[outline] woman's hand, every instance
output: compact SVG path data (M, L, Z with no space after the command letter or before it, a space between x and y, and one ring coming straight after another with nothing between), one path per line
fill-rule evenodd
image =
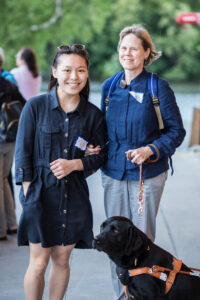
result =
M81 160L82 159L75 159L71 160L63 159L60 158L50 163L50 168L53 173L57 179L61 179L68 175L72 172L76 170L83 170L83 164Z
M146 146L147 147L143 147L132 150L129 150L126 152L125 153L128 160L131 160L132 163L137 163L139 165L145 162L150 156L154 154L150 147Z
M31 182L22 182L23 189L24 193L25 198L26 197L27 191L29 186Z
M97 155L100 153L101 149L100 145L99 145L95 147L94 146L94 145L89 144L87 147L85 152L85 156L92 155L96 154Z

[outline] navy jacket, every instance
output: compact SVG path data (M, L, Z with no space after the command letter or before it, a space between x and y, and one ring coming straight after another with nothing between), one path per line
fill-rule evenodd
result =
M158 77L158 96L160 103L160 108L164 123L164 130L160 132L157 118L151 97L148 91L147 80L147 73L144 69L142 73L132 80L130 84L124 88L120 88L120 82L124 75L122 74L118 81L114 90L111 95L106 114L107 131L109 140L108 149L108 160L102 169L105 174L119 180L139 180L139 170L138 165L132 163L126 159L125 152L130 149L134 149L154 143L160 151L160 158L156 163L143 165L143 175L144 179L153 177L158 175L165 171L169 168L168 162L168 158L172 156L177 148L183 141L185 134L181 117L174 94L166 81ZM107 79L102 86L102 93L101 106L102 108L105 97L105 90L107 83Z

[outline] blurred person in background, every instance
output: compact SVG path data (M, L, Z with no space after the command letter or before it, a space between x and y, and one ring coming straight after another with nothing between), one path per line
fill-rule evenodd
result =
M5 57L4 53L3 48L0 48L0 76L4 77L5 79L10 81L11 82L15 84L17 84L15 79L13 75L9 72L5 70L4 69Z
M11 191L10 185L8 181L8 177L10 172L13 161L14 150L15 146L15 142L7 142L0 137L0 141L1 139L0 146L0 241L3 241L7 239L7 234L17 234L17 224L14 204L13 195ZM18 100L24 105L26 101L19 92L17 86L1 76L0 77L0 109L4 102L8 103L13 101Z
M14 84L17 85L16 81L13 75L14 74L12 74L4 69L5 57L4 53L3 48L0 48L0 76L4 78ZM13 197L14 201L15 199L14 192L14 188L13 184L11 168L10 171L8 178L8 181L10 185ZM12 92L12 101L15 100L19 100L17 98L15 99L13 98L15 97L13 96L18 97L19 93L18 95L19 91L16 89L14 89L13 87L11 88ZM13 92L13 89L16 90ZM20 93L20 97L22 97L21 95ZM4 87L1 88L4 89ZM16 91L17 90L17 93Z
M27 100L38 95L40 91L41 87L42 80L41 75L40 75L38 66L35 52L29 47L24 46L17 54L16 57L16 62L17 68L15 68L10 71L14 76L16 81L19 88L19 90L23 97Z

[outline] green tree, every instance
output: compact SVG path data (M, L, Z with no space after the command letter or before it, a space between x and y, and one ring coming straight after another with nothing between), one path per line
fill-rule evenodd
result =
M0 35L1 45L4 49L6 54L6 63L5 68L9 70L15 66L15 56L19 49L24 45L30 45L36 52L43 77L48 77L52 60L58 46L62 44L71 43L81 43L86 44L91 59L90 74L93 79L102 80L121 69L118 60L117 48L119 33L121 29L134 23L139 23L145 26L150 33L157 50L161 50L163 54L161 58L150 66L149 69L170 80L198 80L200 77L199 71L200 67L200 26L187 25L185 29L177 24L175 20L178 15L183 12L197 11L200 3L200 0L183 1L173 0L164 1L152 0L108 0L104 1L94 0L56 0L52 1L46 0L41 1L37 0L33 1L29 0L1 0L0 21L1 19Z

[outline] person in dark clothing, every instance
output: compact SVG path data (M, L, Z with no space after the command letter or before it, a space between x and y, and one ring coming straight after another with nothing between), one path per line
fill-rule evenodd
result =
M17 86L9 81L10 80L5 79L4 77L0 76L0 98L1 100L2 96L6 96L6 97L8 100L9 101L19 100L23 105L27 102L26 101L23 97L19 91Z
M0 145L0 241L7 240L7 234L12 234L17 232L17 224L15 212L13 195L11 189L11 187L8 180L13 160L15 142L2 142ZM4 101L10 102L14 100L19 100L24 106L25 100L20 93L15 85L9 81L4 78L0 76L0 109Z
M41 300L44 288L44 276L50 257L52 261L49 280L49 298L59 300L63 299L69 280L69 258L73 248L91 248L93 235L92 229L93 225L91 205L89 199L88 187L84 176L85 172L95 171L105 163L106 154L103 150L97 155L85 156L85 151L87 144L93 142L95 146L100 145L103 149L105 142L105 124L102 112L95 106L88 102L89 90L89 78L88 71L89 57L83 45L75 44L60 46L54 59L49 85L49 92L29 100L26 104L21 115L17 137L15 154L16 184L23 184L19 196L23 208L18 231L18 245L30 245L30 263L25 276L25 286L26 300Z
M4 52L2 48L0 48L0 76L4 78L14 84L17 85L17 84L13 75L9 72L5 70L4 69L4 65L5 59ZM8 177L8 181L10 185L11 190L13 197L14 201L15 200L14 193L14 189L13 185L12 174L11 169ZM21 94L20 95L21 97Z

